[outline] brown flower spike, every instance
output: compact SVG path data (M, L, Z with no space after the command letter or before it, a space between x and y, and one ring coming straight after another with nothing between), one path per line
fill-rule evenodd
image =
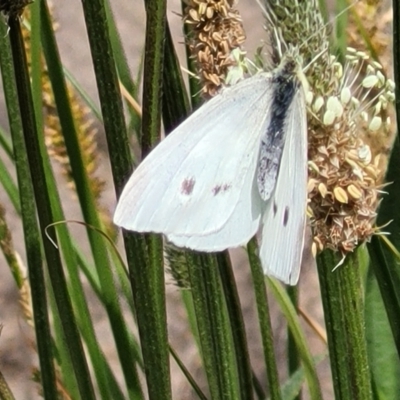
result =
M0 12L4 14L6 16L10 18L13 18L21 16L23 12L25 7L29 4L33 2L33 0L0 0Z
M267 28L270 33L273 63L277 63L281 55L279 49L285 49L291 46L298 50L309 86L307 101L308 114L309 174L308 190L309 194L308 212L313 230L313 250L314 254L326 248L341 252L343 256L354 250L357 245L371 237L377 230L374 224L381 191L384 166L381 147L373 146L374 142L387 142L393 129L390 117L390 105L394 100L394 83L387 79L381 64L371 60L366 53L349 48L344 66L329 50L329 39L326 27L315 0L301 2L293 0L269 0L267 12ZM185 22L194 26L191 49L198 62L199 73L204 83L204 92L213 96L221 83L226 81L229 66L233 65L232 50L243 44L244 36L239 15L230 2L192 0L186 10Z
M308 113L309 181L308 185L309 199L308 214L310 218L314 236L313 249L314 254L326 248L341 252L343 256L354 250L357 245L371 237L377 230L374 224L382 184L383 170L380 161L382 155L370 149L371 136L387 138L392 128L388 110L389 105L394 101L394 86L392 81L386 79L382 66L378 63L369 59L367 54L351 48L347 50L345 66L341 64L336 56L330 54L328 37L322 17L319 12L316 1L300 2L289 0L276 0L269 3L268 18L273 24L271 37L276 39L272 46L279 47L281 41L287 45L297 46L299 54L304 61L303 65L309 86L307 101Z
M185 10L184 22L190 26L189 45L190 50L197 63L198 73L203 85L203 91L205 95L213 96L225 81L230 66L234 65L235 61L232 55L232 50L239 49L245 38L245 34L242 25L241 18L237 10L233 9L233 0L190 0Z

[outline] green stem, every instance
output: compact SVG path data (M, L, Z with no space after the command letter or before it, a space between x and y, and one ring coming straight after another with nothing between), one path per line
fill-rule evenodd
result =
M239 379L239 383L241 395L241 399L253 399L253 393L252 372L248 350L245 328L237 287L228 253L217 253L217 259L221 276L221 280L224 290L231 327L236 355Z
M268 381L271 400L279 400L282 398L280 389L278 373L274 351L272 327L271 323L268 300L266 290L264 276L260 262L256 254L258 251L258 247L254 238L248 243L248 252L254 287L258 314L263 348Z
M356 252L348 256L344 263L332 271L333 267L341 261L330 251L326 249L318 258L318 270L328 339L328 343L335 394L337 400L367 400L372 398L370 382L370 373L368 364L363 309L363 291L358 263L358 257Z
M202 353L203 361L208 381L212 399L225 400L237 399L239 396L233 372L234 357L232 351L229 327L221 284L218 273L216 260L212 255L199 253L187 253L188 267L191 285L191 289Z
M62 322L64 335L69 347L81 396L86 399L94 399L94 393L87 365L75 320L70 299L68 295L66 283L59 252L48 239L45 232L46 227L54 222L49 195L46 185L46 181L36 123L24 44L21 29L19 18L9 18L9 31L16 78L18 97L21 110L24 138L30 168L31 180L33 184L34 194L40 226L40 233L44 249L51 282L53 287L59 314ZM44 391L49 390L49 398L56 398L54 373L50 366L46 372L50 375L48 384L43 383ZM39 280L43 280L41 260L30 272ZM40 258L40 246L33 251L37 252L36 259ZM37 317L43 320L48 316L43 314ZM50 233L54 239L54 229L49 229ZM52 358L49 354L47 363L52 363ZM33 295L33 303L37 299ZM42 307L41 312L45 311Z
M297 348L295 339L290 329L288 327L288 371L290 376L296 372L300 367L300 360ZM295 308L297 309L298 301L299 294L297 286L287 286L287 292ZM295 400L301 400L301 395L300 393Z
M45 2L41 2L42 34L43 49L45 56L61 126L76 188L85 222L100 229L101 225L97 212L97 208L90 187L85 166L80 149L79 141L74 122L61 63L53 30L49 11ZM119 357L120 362L124 375L130 399L141 395L139 380L132 355L129 351L130 349L129 337L118 300L117 290L114 282L112 270L103 240L94 230L89 228L87 231L95 263L100 280L103 295L106 300L104 304L109 318ZM94 35L97 44L107 42L107 26L105 22L105 15L101 14L101 7L93 0L91 9L84 8L88 29L92 43ZM87 19L95 13L94 23L90 24ZM101 50L104 56L106 46L105 44ZM95 68L97 73L100 68L96 63ZM111 99L111 89L109 89L107 94ZM110 64L102 60L102 66ZM117 108L116 100L113 107ZM103 59L108 59L105 55Z

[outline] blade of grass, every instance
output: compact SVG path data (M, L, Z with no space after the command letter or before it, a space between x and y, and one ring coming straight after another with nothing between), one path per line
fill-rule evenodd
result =
M399 358L392 335L390 326L379 289L376 278L371 268L369 269L367 279L365 292L365 309L366 333L368 348L368 353L372 377L375 384L375 391L380 394L381 399L395 399L400 391L400 382L398 378L400 375L400 365Z
M40 40L41 25L40 10L40 3L34 3L30 9L30 13L27 18L24 18L24 28L29 20L29 34L26 28L24 30L24 39L29 42L27 49L28 58L31 74L32 90L36 121L39 132L43 131L43 115L42 108L43 104L42 79L43 68L42 55L42 50ZM57 304L51 285L47 285L48 299L53 316L52 325L54 357L61 369L61 378L66 389L71 396L79 396L79 388L74 371L74 367L72 362L68 345L66 344L62 326L58 312ZM38 136L39 145L42 157L47 189L51 195L49 195L50 201L54 203L57 191L56 186L52 186L53 178L42 136ZM46 283L50 281L48 274L45 275Z
M76 314L78 323L84 339L92 364L96 366L94 372L102 398L107 399L111 396L116 399L121 399L122 395L115 378L103 355L96 337L77 268L76 247L72 244L70 235L65 224L60 224L57 232L61 249L69 277L69 290ZM41 23L40 3L35 3L32 9L31 19L32 23L31 44L32 83L35 97L35 104L42 104L42 94L43 76L42 72L43 56L40 44L40 32L44 29ZM62 375L64 383L72 395L76 392L76 385L71 364L68 359L69 355L69 349L58 323L57 313L55 311L54 328L59 363L62 368ZM65 221L55 180L44 143L44 138L40 136L39 140L41 148L48 190L51 194L50 199L55 221ZM36 109L38 124L42 125L42 106ZM27 19L24 24L27 25Z
M291 332L288 328L288 342L287 346L288 358L288 371L290 376L298 370L300 366L300 360L297 348L295 339ZM295 308L297 309L298 303L299 292L298 291L298 287L294 286L288 286L286 290L291 301ZM296 400L301 400L300 393L296 398Z
M303 365L309 389L311 399L316 400L322 399L322 394L318 377L316 372L314 360L313 359L305 337L301 328L297 313L288 295L280 283L273 279L267 278L268 287L271 289L283 312L287 321L287 322L297 346L298 352Z
M36 217L36 210L34 202L34 197L24 140L22 132L23 128L18 100L10 45L8 40L0 40L0 61L4 92L14 150L13 157L15 162L20 193L20 200L28 269L34 320L40 367L43 375L42 384L44 394L48 396L56 396L55 375L52 352L50 327L48 313L41 248L40 233ZM7 38L7 25L1 15L0 26L0 34L2 38Z
M370 34L369 33L365 28L362 19L358 14L354 6L350 10L351 12L358 30L363 40L364 44L367 48L369 53L374 60L379 61L379 57L375 48L371 40Z
M12 144L11 140L7 137L6 133L1 127L0 130L0 145L6 153L11 160L13 160L13 153ZM3 84L3 90L7 92L7 86L10 87L11 83L10 81L5 81ZM14 120L9 120L9 123L15 123ZM5 24L4 19L0 20ZM10 126L11 130L12 129L14 127Z
M63 315L63 330L71 351L71 356L77 381L81 396L88 399L94 399L94 394L88 369L73 314L70 300L67 292L65 278L58 250L46 239L44 231L46 226L54 222L50 202L49 194L47 190L45 176L39 142L31 91L24 45L21 30L19 19L10 18L8 22L9 26L9 32L14 64L19 102L21 109L23 129L31 175L41 231L42 242L44 247L50 277L53 287L57 289L54 292L59 314ZM54 372L49 371L51 394L49 398L56 398ZM37 270L41 269L41 262L35 266ZM48 362L52 361L51 356Z
M336 0L336 6L335 15L336 13L335 22L335 42L336 52L343 63L346 52L347 44L347 31L346 29L348 25L348 16L347 12L343 12L348 6L347 0Z
M188 116L190 108L187 94L181 72L178 58L175 51L169 26L167 22L166 27L164 57L163 82L163 91L162 112L164 125L166 133L167 134L177 126Z
M199 399L203 400L207 400L207 398L201 390L197 383L194 379L193 377L187 369L178 355L172 347L170 347L170 352L175 361L179 366L181 370L192 387Z
M398 267L398 262L393 254L388 250L384 251L381 241L379 237L373 237L371 241L368 245L368 249L371 259L371 267L373 270L379 286L380 291L391 328L394 341L399 356L400 358L400 296L398 292L398 280L393 275L393 270Z
M273 335L268 300L265 285L265 279L260 262L259 258L257 257L258 247L254 238L248 244L247 249L252 276L255 295L262 342L269 389L271 398L273 400L280 400L282 397L280 387L273 342Z
M164 278L163 274L161 244L159 239L146 242L141 235L124 232L124 237L131 282L145 367L147 386L150 399L171 399L168 356L168 345L166 323ZM125 128L122 104L111 46L107 33L108 29L103 1L82 1L95 70L114 180L117 193L120 193L126 180L126 173L131 170L132 165ZM144 81L144 99L146 104L143 125L144 136L151 138L159 137L159 106L157 107L160 97L159 84L151 84L162 77L158 70L161 64L163 35L164 35L163 23L165 16L165 2L154 2L147 5L147 27L148 47L146 63L147 71ZM147 248L151 249L148 256Z
M282 392L284 400L294 400L299 397L300 393L305 377L304 367L300 367L292 373L290 377L282 386ZM321 355L314 358L315 365L322 361L326 356Z
M16 212L20 215L21 209L18 189L15 183L3 161L0 158L0 184L1 186L7 194Z
M373 237L371 243L367 245L371 258L371 267L373 268L385 306L397 351L400 357L400 296L398 289L400 282L400 270L398 266L398 260L395 254L386 246L382 244L378 237ZM400 182L398 178L400 173L400 142L398 133L397 131L389 161L385 180L390 183L387 189L388 193L384 196L378 212L377 225L380 226L392 221L385 229L390 235L390 240L398 251L400 248L400 210L399 206L400 200ZM393 54L395 85L395 95L398 100L400 97L400 6L397 1L393 1ZM400 101L395 101L397 124L397 130L400 125Z
M115 60L116 66L118 72L119 78L124 86L129 92L133 96L136 98L137 91L137 87L131 76L129 67L121 40L110 4L110 0L106 0L104 3L108 23L110 40Z
M103 122L102 119L101 111L100 110L93 100L68 69L64 66L63 69L63 74L72 85L73 87L81 97L85 103L90 109L92 113L97 119L99 122Z
M42 1L41 8L43 49L47 64L55 100L67 150L74 180L84 219L91 225L100 229L101 225L96 209L96 205L91 192L85 167L82 157L70 105L61 63L47 5ZM133 398L142 396L141 387L134 362L134 357L129 351L129 337L120 306L106 247L101 237L91 229L87 231L103 294L107 299L105 304L116 345L129 396ZM102 18L97 14L97 26ZM96 39L102 44L101 38ZM105 17L101 23L105 24Z

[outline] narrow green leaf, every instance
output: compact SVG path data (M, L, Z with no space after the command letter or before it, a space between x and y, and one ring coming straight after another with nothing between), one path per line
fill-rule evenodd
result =
M0 127L0 144L1 148L5 151L9 158L13 160L13 154L12 143L5 131ZM4 92L7 92L12 87L12 83L9 81L4 81L3 86ZM10 123L14 122L13 120L9 120ZM3 42L7 43L7 40ZM3 18L1 21L2 21L3 24ZM12 130L12 125L11 128Z
M10 200L14 207L15 211L19 214L21 213L18 188L15 183L2 159L0 159L0 184L1 186L7 194Z
M85 103L89 108L94 117L100 122L103 122L101 112L99 108L95 103L94 101L89 95L71 72L64 66L63 69L63 73L66 78L71 84L74 89L80 96Z
M301 359L305 372L310 394L310 398L314 400L318 400L322 399L322 395L320 385L315 367L315 364L303 332L301 328L297 313L288 295L280 283L273 279L267 278L268 286L272 289L273 293L279 304L284 314L293 337L296 343L299 355Z
M124 49L122 45L121 38L118 31L117 26L110 4L110 0L106 0L104 3L109 31L110 41L117 70L119 78L124 86L132 96L136 97L137 92L137 88L135 83L132 78L130 73L130 69L127 61Z
M375 390L379 395L379 399L396 399L400 391L400 363L388 320L376 278L371 270L367 277L365 301L365 309L366 333L369 359L371 368L371 372L375 386Z
M82 157L70 105L62 68L49 13L45 3L42 3L41 11L42 21L42 39L44 52L60 121L68 154L72 172L85 221L99 229L101 225L96 210L96 205L91 192L85 167ZM102 238L92 228L87 231L103 294L108 299L105 303L107 314L110 320L110 325L114 336L119 358L130 398L142 395L133 355L129 351L129 336L120 306L107 251ZM103 15L104 20L102 22L100 13L95 13L96 27L105 23L105 15ZM97 37L97 46L101 43L103 38ZM101 51L104 58L104 46ZM105 30L102 34L106 33L107 29L105 24ZM110 88L107 96L111 96Z
M340 58L343 63L345 57L347 45L347 31L346 29L348 25L348 17L347 12L343 12L348 6L347 1L343 0L336 0L335 34L335 43L336 51Z
M398 267L398 262L395 256L386 248L384 251L384 247L379 237L373 237L371 241L368 245L368 249L371 259L371 267L373 270L379 286L381 294L392 331L394 342L399 356L400 358L400 294L398 290L399 284L394 270Z
M282 395L285 400L294 400L300 396L300 392L305 379L305 373L303 367L299 367L296 371L293 372L289 378L282 386ZM315 357L314 361L316 365L326 357L326 356L322 355Z
M374 270L387 313L397 351L400 358L400 294L398 290L400 283L400 271L398 259L394 253L385 245L380 242L379 238L373 237L371 243L367 245L371 258L371 266ZM390 158L386 175L386 182L391 183L386 189L388 193L384 195L379 210L377 221L377 226L382 226L392 221L384 230L390 233L389 238L397 250L400 251L400 180L398 179L400 175L400 144L398 132L397 132ZM393 53L395 84L396 84L395 93L397 99L400 99L400 6L397 1L393 1ZM396 109L397 127L400 127L400 102L396 101L395 105Z
M287 346L288 362L288 368L289 376L299 369L300 365L300 359L297 348L295 339L292 334L289 327L288 332L288 342ZM299 292L297 286L287 286L286 290L291 301L295 308L298 308ZM295 400L301 400L300 394Z
M255 239L252 239L248 244L247 249L252 276L255 295L262 342L270 394L272 400L280 400L282 397L280 389L278 373L273 343L273 334L270 316L268 300L266 292L264 275L260 261L257 255L258 249Z
M0 16L0 36L4 38L0 43L0 61L3 85L14 151L13 155L16 166L18 182L20 190L21 210L25 244L27 252L27 262L32 300L33 314L40 366L43 376L42 382L44 394L49 396L56 395L55 374L53 365L50 326L49 322L46 295L39 228L36 217L36 209L33 201L34 197L26 150L23 135L23 130L15 80L11 50L8 39L7 24L2 16Z
M47 239L44 232L46 226L54 222L50 202L49 194L46 187L46 183L33 104L24 45L20 25L19 19L8 19L9 27L9 32L14 64L17 86L18 97L21 109L23 129L32 182L39 218L41 235L52 285L58 289L54 291L59 313L63 315L63 331L71 349L72 359L80 392L82 396L88 399L94 398L94 393L78 332L73 316L72 308L66 288L66 284L59 253ZM48 382L43 388L50 391L49 398L55 398L56 394L55 381L55 376L51 365L41 377L48 374ZM41 271L41 259L30 273L43 278ZM52 357L47 355L47 363L52 362ZM40 247L36 245L36 252L40 252ZM40 297L44 294L43 288ZM46 318L42 314L40 318Z
M168 24L166 24L164 59L163 80L163 90L162 113L165 130L167 134L173 130L177 126L188 116L189 110L189 103L185 87L180 68L179 60L176 54L171 35L170 29Z
M195 380L181 360L178 355L172 347L170 347L170 352L175 361L178 365L193 389L200 400L207 400L207 398L204 393L203 393Z

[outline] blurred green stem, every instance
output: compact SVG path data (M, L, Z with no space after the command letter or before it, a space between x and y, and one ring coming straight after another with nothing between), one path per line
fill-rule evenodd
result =
M0 400L15 400L15 398L8 385L2 373L0 371Z

